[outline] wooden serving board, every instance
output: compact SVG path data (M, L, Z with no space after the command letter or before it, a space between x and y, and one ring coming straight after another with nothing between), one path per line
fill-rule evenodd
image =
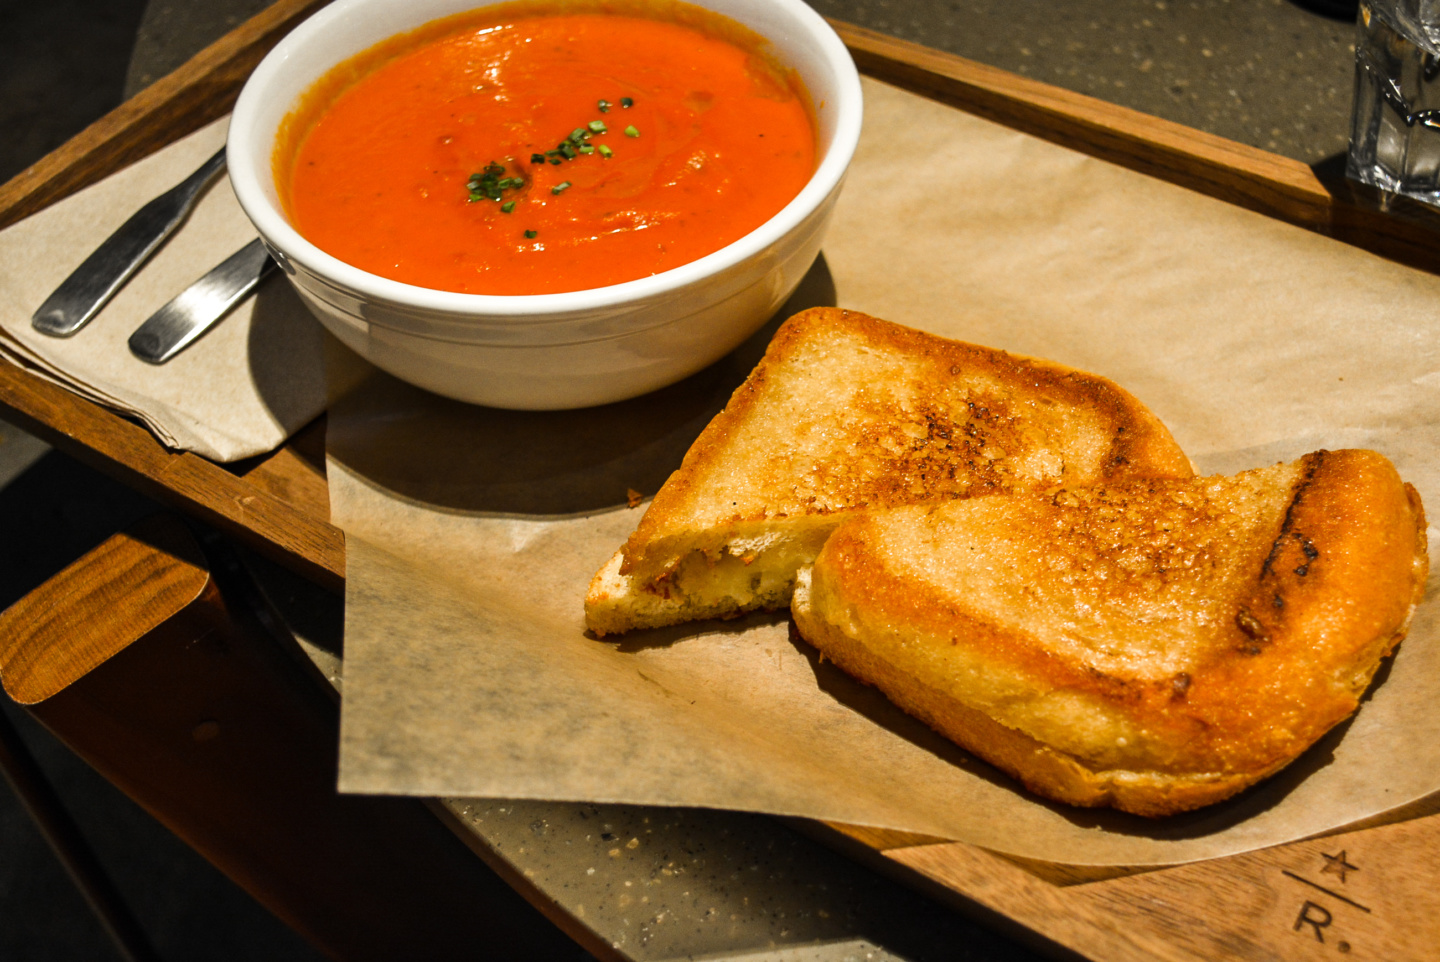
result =
M1386 823L1242 855L1163 870L1096 877L1045 864L1023 864L963 843L836 824L797 826L886 872L1055 955L1111 960L1277 959L1298 960L1341 958L1399 960L1440 958L1440 807L1439 801L1391 815ZM997 122L1329 236L1424 270L1440 273L1440 217L1422 208L1384 211L1375 197L1296 161L857 27L835 23L863 73ZM11 365L0 363L0 416L141 491L216 527L332 591L344 588L345 552L343 532L329 523L322 417L273 454L223 467L192 454L167 451L142 427ZM0 226L5 226L121 168L227 112L250 70L286 32L323 4L323 0L281 0L0 188ZM513 872L506 876L546 914L560 913L554 902ZM584 926L576 919L556 918L569 931Z

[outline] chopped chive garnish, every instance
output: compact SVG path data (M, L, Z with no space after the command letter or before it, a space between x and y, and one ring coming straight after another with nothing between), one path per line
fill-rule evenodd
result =
M554 149L541 153L532 153L529 160L533 164L549 163L556 166L580 156L598 152L604 158L612 158L613 152L608 146L588 144L593 135L610 133L609 126L602 120L592 120L583 127L577 127ZM471 200L479 200L483 195L499 200L499 196L493 193L494 189L502 190L523 187L525 182L522 177L500 178L505 172L503 166L492 163L483 174L476 174L467 186L472 192ZM601 99L596 104L603 114L613 106L609 100ZM624 130L629 137L640 137L639 130L632 126ZM633 98L621 98L621 105L627 108L633 105ZM552 191L557 194L570 185L566 182Z
M538 232L534 230L526 230L523 235L528 239L532 239L537 236Z
M571 186L570 181L564 181L551 188L551 194L558 195L560 194Z
M502 212L509 214L515 209L516 201L512 200L501 205Z
M482 171L472 174L467 181L468 201L472 203L485 199L493 200L498 202L502 200L504 191L521 188L525 183L524 177L503 176L507 169L502 165L491 161Z

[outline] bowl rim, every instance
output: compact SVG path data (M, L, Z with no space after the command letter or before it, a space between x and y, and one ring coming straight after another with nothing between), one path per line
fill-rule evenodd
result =
M306 44L354 9L383 0L336 0L297 26L270 51L248 78L237 100L227 135L227 162L231 185L242 208L266 242L291 264L341 289L360 295L363 299L431 313L483 317L487 323L524 322L539 316L572 315L657 299L721 275L764 253L801 225L829 197L843 179L858 144L863 111L862 92L857 69L846 47L828 23L802 0L766 0L768 5L785 10L817 45L826 71L834 78L833 105L837 115L827 151L803 188L779 211L749 233L714 252L660 273L608 286L556 293L517 295L466 294L421 287L370 273L321 250L297 231L263 188L272 176L267 157L261 171L253 161L253 138L274 135L254 130L277 74L295 57L302 55ZM476 0L475 10L504 0ZM705 7L707 0L686 0ZM327 66L308 82L322 77Z

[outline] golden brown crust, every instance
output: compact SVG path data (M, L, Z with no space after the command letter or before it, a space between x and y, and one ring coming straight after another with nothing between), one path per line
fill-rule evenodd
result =
M783 323L756 369L691 447L680 467L662 487L624 548L623 572L655 577L676 560L669 540L677 531L954 498L1060 481L1082 483L1154 476L1189 477L1190 463L1162 423L1132 396L1108 380L1050 362L941 338L852 311L815 307ZM812 359L823 356L833 376L820 397L790 397ZM775 455L775 465L759 463L767 422L773 417L776 444L791 446ZM774 476L773 485L736 496L738 463L748 478Z
M1013 777L1040 796L1082 807L1113 807L1136 814L1156 817L1197 808L1226 799L1262 778L1258 773L1192 779L1155 772L1096 771L1082 762L945 695L933 687L901 675L892 664L832 624L814 616L808 609L796 608L794 617L801 634L842 670L879 688L898 706Z
M1383 456L1367 451L1321 452L1296 462L1225 479L1157 480L918 508L848 521L837 530L817 559L810 590L795 606L797 624L825 653L952 737L1010 771L1044 794L1077 804L1105 804L1152 815L1208 804L1278 770L1354 710L1377 665L1403 636L1428 574L1424 515L1417 496ZM969 687L943 673L966 670L968 659L985 666L987 682ZM968 717L977 708L1000 721L988 726ZM973 553L985 576L964 570Z

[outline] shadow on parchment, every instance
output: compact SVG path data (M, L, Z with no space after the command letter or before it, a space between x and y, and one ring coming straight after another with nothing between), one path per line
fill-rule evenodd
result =
M574 515L623 506L631 489L651 496L678 466L691 444L758 362L779 324L796 311L835 303L835 284L822 254L778 313L730 355L677 384L628 401L578 410L532 412L483 407L443 398L379 373L331 408L326 452L358 476L404 499L444 511L469 514Z
M1334 762L1334 751L1355 720L1355 714L1338 724L1280 772L1233 797L1197 811L1153 819L1109 809L1086 809L1054 802L1029 792L1019 781L962 748L893 704L879 689L854 679L834 664L822 660L819 651L802 638L792 620L788 637L795 650L809 661L818 688L874 724L975 776L1017 792L1081 828L1097 829L1110 834L1169 840L1200 838L1227 830L1276 806L1309 777ZM1361 701L1361 709L1389 675L1394 658L1385 659Z
M1028 795L1023 786L1010 776L962 748L891 702L879 689L851 677L833 663L824 661L819 651L801 636L788 611L757 611L732 619L695 621L666 627L628 632L623 635L601 639L621 654L634 654L648 650L665 648L706 635L740 635L763 626L788 623L788 640L796 652L808 662L818 688L836 701L880 727L954 766L992 783ZM1052 804L1035 796L1029 797L1042 804Z
M879 689L853 678L832 662L825 661L818 650L801 635L795 623L790 621L788 639L796 652L807 660L814 675L817 687L838 702L882 728L956 767L984 780L1028 795L1023 786L1010 776L962 748L891 702Z
M262 283L253 296L253 308L247 342L247 355L251 380L262 403L280 421L297 428L324 411L326 396L323 356L324 334L319 322L301 300L293 288L277 271ZM307 373L306 377L296 377L297 370ZM302 358L308 359L308 363L297 363Z
M754 629L783 623L789 619L789 611L753 611L739 617L728 619L709 619L650 629L634 630L621 635L613 635L597 639L611 645L615 651L624 654L635 654L643 651L668 648L678 643L703 636L742 635ZM596 640L597 636L587 630L586 637Z

